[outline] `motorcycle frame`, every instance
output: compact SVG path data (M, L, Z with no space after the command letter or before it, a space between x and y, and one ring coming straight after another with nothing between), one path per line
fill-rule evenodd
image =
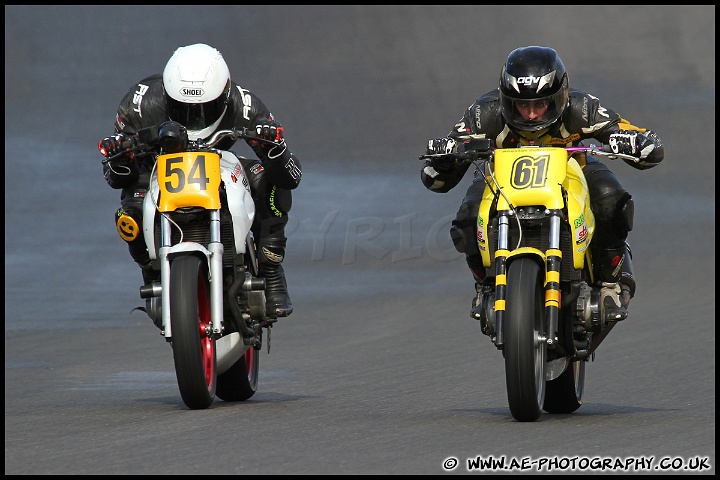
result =
M495 150L490 165L490 172L479 208L477 219L477 242L485 267L494 267L495 279L494 323L496 348L501 349L503 345L503 325L506 303L506 272L511 262L520 257L533 257L545 271L545 316L548 335L545 340L549 349L557 345L557 338L561 297L561 225L566 215L573 239L572 262L574 269L581 270L590 264L589 247L595 228L595 219L590 207L588 186L578 162L562 147L526 147ZM511 220L517 221L521 233L523 220L549 220L548 246L546 250L531 246L513 248L509 246ZM489 233L490 221L496 214L498 221L497 245L492 259ZM534 214L517 211L524 207L539 208Z
M224 183L229 212L232 216L236 254L246 254L246 243L255 214L255 206L251 196L249 182L238 157L229 151L204 151L200 152L186 152L157 155L156 168L152 171L150 186L143 203L143 228L146 245L151 259L161 272L160 292L162 325L165 338L169 341L173 337L170 316L170 265L173 258L179 255L195 254L205 258L209 273L212 331L217 340L224 332L223 299L223 260L224 248L221 237L221 209L219 189L220 181ZM214 187L204 192L192 189L168 195L167 188L161 188L159 177L166 178L165 165L174 162L190 162L202 155L207 157L206 164L214 183ZM210 215L210 241L207 247L192 241L182 241L172 246L172 223L168 215L177 208L198 206L207 209ZM155 239L155 217L160 214L160 240Z

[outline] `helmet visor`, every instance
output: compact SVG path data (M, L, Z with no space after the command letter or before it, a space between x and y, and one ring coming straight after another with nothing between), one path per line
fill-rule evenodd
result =
M561 89L557 92L548 96L532 99L528 99L511 97L505 94L501 94L502 110L506 121L512 126L520 130L533 131L540 130L549 126L559 118L564 108L567 97L564 89Z
M215 123L220 117L224 111L225 107L225 97L221 96L220 98L204 103L193 104L180 102L170 97L167 98L168 116L171 120L178 122L189 130L201 130Z

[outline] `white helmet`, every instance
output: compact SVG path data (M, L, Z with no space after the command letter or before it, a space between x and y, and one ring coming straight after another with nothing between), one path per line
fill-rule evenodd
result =
M207 138L216 130L226 111L231 85L230 73L227 65L219 51L205 44L196 44L177 48L166 65L163 74L163 82L166 98L167 112L170 119L186 126L189 140L197 140Z

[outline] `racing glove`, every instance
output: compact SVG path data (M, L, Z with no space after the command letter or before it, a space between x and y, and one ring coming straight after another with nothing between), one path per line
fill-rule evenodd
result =
M426 152L427 155L438 154L448 154L455 151L456 141L451 138L444 137L442 138L432 139L428 141ZM429 164L436 172L447 172L453 169L456 165L456 161L453 159L434 158L429 160Z
M429 140L428 143L426 154L446 154L451 153L455 150L456 142L453 138L442 137L444 138L433 139Z
M104 157L108 158L130 149L134 146L134 138L121 133L104 138L98 142L98 148L100 152ZM131 159L133 155L127 156Z
M647 157L654 148L656 144L649 138L640 132L627 130L621 130L610 135L608 143L612 152L618 154L630 155L639 159Z
M257 124L255 127L256 135L260 138L276 142L281 142L283 139L284 129L280 123L273 119L269 119Z
M284 129L279 122L272 118L268 118L255 126L256 135L260 138L278 143L280 145L274 146L260 142L252 142L257 145L258 145L262 148L268 150L267 154L269 159L274 159L282 156L286 150L286 146L284 138Z

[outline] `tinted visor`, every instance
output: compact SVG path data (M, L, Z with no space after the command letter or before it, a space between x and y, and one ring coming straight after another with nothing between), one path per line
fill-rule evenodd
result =
M167 101L168 115L170 119L179 123L184 126L189 130L201 130L211 125L219 119L225 108L225 96L223 95L217 99L201 104L193 104L183 103L173 99L168 96Z
M506 122L517 129L529 131L536 131L547 127L557 120L560 116L563 110L567 98L563 89L561 89L554 94L544 97L533 99L514 98L501 93L501 98L502 112Z

